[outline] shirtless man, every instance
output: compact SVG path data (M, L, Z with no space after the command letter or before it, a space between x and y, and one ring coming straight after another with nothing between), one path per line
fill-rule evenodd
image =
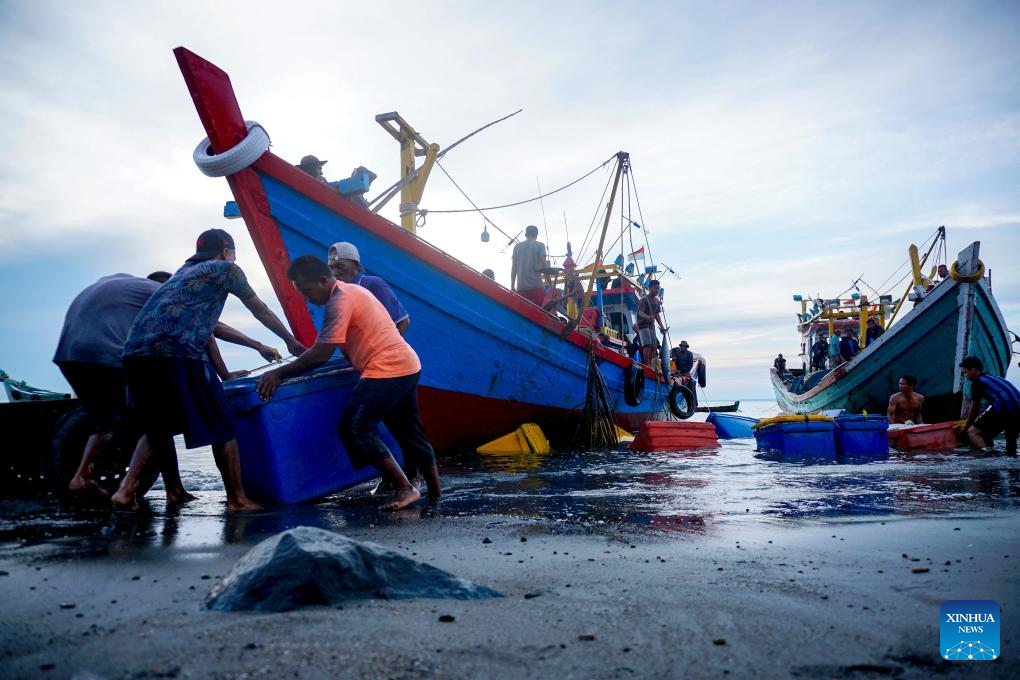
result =
M890 424L903 424L910 422L916 425L924 423L921 414L924 401L924 396L914 391L918 379L911 375L904 375L899 380L899 391L890 397L887 415Z

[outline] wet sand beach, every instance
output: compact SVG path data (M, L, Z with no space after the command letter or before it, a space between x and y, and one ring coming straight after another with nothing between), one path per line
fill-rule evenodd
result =
M212 462L202 450L181 457L186 483L200 499L168 514L158 490L138 515L63 505L49 499L0 501L0 677L123 678L190 677L522 677L1016 677L1020 672L1013 646L1020 643L1020 551L1016 547L1020 469L1017 459L956 454L895 455L887 462L855 466L805 466L762 461L753 456L753 442L734 440L714 455L609 453L531 458L446 461L443 471L448 493L437 516L423 519L416 510L380 514L363 487L316 504L226 517ZM475 601L377 599L279 614L206 612L201 604L212 587L253 544L281 530L299 525L317 526L385 546L502 592L504 598ZM949 662L939 659L939 607L946 599L994 599L1002 608L1002 658L993 662Z

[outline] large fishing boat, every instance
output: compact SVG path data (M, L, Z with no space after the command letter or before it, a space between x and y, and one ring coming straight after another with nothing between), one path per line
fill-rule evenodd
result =
M921 274L933 253L945 255L945 228L940 228L932 237L929 249L921 258L915 245L910 250L907 291L897 300L881 294L870 300L866 294L854 292L849 298L809 299L799 295L793 297L802 306L798 319L803 367L782 374L771 368L771 380L780 408L789 413L806 414L832 409L884 413L902 375L918 377L917 391L925 395L924 417L931 422L959 419L969 400L969 384L963 380L958 365L966 355L979 357L990 375L1005 376L1012 353L1008 328L993 296L990 273L979 258L979 241L962 250L951 267L942 267L944 279L933 265L928 276ZM848 361L819 368L812 359L814 343L831 338L836 330L856 332L860 338L861 352ZM869 319L874 319L884 332L869 343L867 329ZM900 311L909 308L899 321L894 323Z
M553 442L568 443L579 425L589 388L589 356L594 357L607 388L608 400L619 426L633 431L645 420L666 418L668 390L660 372L634 362L626 353L623 335L634 322L614 317L637 305L618 299L613 320L597 304L615 281L635 304L645 276L655 268L629 276L625 268L605 261L603 249L610 210L630 158L622 152L615 156L614 182L594 264L579 271L586 295L563 315L534 304L415 235L415 215L425 179L440 152L394 112L376 118L401 144L401 226L389 221L268 151L268 137L258 124L244 120L227 73L188 50L177 47L175 54L207 136L195 151L196 161L207 175L225 177L295 337L307 344L314 341L322 312L306 304L285 276L292 259L310 253L324 258L329 246L338 241L354 242L370 272L388 281L413 319L406 336L423 363L419 394L423 422L436 448L449 450L471 447L533 421L545 427ZM416 157L425 157L417 168Z

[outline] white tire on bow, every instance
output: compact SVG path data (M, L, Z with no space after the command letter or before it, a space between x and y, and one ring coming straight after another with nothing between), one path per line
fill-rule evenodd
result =
M220 154L213 154L208 137L203 139L194 150L193 157L195 163L203 174L212 177L223 177L236 173L252 164L261 157L270 146L270 138L262 126L254 121L245 121L247 132L247 136L232 148Z

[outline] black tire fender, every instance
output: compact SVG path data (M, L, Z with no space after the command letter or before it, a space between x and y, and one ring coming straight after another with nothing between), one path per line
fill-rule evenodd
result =
M645 378L644 368L636 362L632 362L626 371L624 379L624 395L626 403L631 406L639 406L643 397Z
M674 384L668 396L668 406L671 412L676 418L684 420L688 419L695 413L697 405L696 395L694 389L684 385L678 384Z

